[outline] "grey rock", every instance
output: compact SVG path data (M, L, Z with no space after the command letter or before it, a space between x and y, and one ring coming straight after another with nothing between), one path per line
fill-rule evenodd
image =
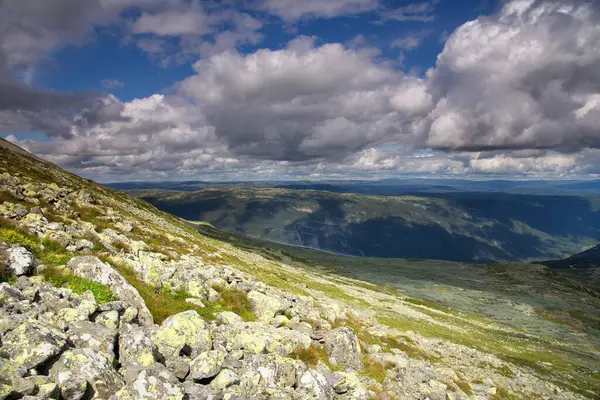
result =
M348 327L341 327L324 333L323 338L328 353L330 357L331 362L335 364L340 364L347 368L352 368L356 370L362 370L363 366L361 351L359 342L354 330Z
M28 369L34 368L59 354L67 346L67 337L62 331L53 326L37 320L29 319L6 334L2 339L2 345L0 352L4 354L14 362Z
M64 352L50 370L50 374L61 387L61 395L63 391L61 382L61 376L63 377L67 374L87 381L91 387L93 392L93 398L98 399L106 399L121 389L124 383L121 377L114 368L110 359L101 352L98 352L91 349L72 349Z
M129 324L125 324L120 328L119 349L120 363L126 366L131 365L138 365L144 367L148 367L155 363L153 344L150 334L141 326Z
M86 278L109 286L117 298L130 305L137 308L139 313L138 319L141 324L150 325L153 323L153 319L142 298L134 287L127 282L112 266L104 263L94 256L85 256L83 257L74 257L67 265L75 274Z
M70 325L67 333L69 338L76 348L87 348L104 353L112 362L115 357L115 351L114 353L117 333L116 329L111 328L88 321L77 321Z
M17 247L8 250L8 271L13 274L19 276L28 274L31 271L35 261L33 255L30 251L23 247Z
M153 366L140 370L136 377L112 397L111 400L156 400L160 399L181 400L184 398L184 393L176 376L166 368L160 364L154 364Z
M212 350L200 354L200 355L193 360L190 366L190 378L196 381L201 381L215 376L220 372L225 359L226 353L221 350Z
M167 359L173 359L178 357L183 353L192 358L196 358L199 354L212 348L212 339L209 327L198 314L197 312L192 310L174 315L166 319L154 333L152 338L157 347L161 355Z

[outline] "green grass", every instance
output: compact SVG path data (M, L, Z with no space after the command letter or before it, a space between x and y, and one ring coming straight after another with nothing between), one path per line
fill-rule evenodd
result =
M363 358L363 362L364 368L362 374L369 377L374 379L380 383L387 377L387 370L393 367L391 364L385 364L371 358L365 355Z
M311 346L305 349L303 348L299 348L289 355L289 357L302 361L309 366L314 368L320 360L326 364L330 364L329 360L329 356L326 350L323 346L319 346L311 343Z
M0 226L0 239L9 244L18 244L23 246L29 250L41 263L47 266L57 266L67 264L72 257L72 254L66 251L58 242L46 238L40 239L36 236L11 224L5 220Z
M42 275L46 281L56 287L59 287L71 289L75 293L80 295L90 290L94 295L96 301L100 304L115 300L114 294L108 286L76 275L67 270L53 267L49 267L42 272Z
M222 296L220 301L224 307L228 308L240 316L244 321L256 321L257 319L256 313L254 312L252 303L245 292L241 290L233 288L228 288L216 286L214 288Z

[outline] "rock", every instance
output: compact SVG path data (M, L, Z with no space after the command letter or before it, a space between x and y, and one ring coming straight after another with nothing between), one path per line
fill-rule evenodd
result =
M329 386L326 377L321 373L317 371L313 370L306 370L301 376L299 380L298 386L302 391L320 399L322 398L326 398L329 391Z
M238 375L234 372L228 369L223 369L210 383L210 387L216 390L223 390L237 383L239 383L239 379Z
M6 384L0 383L0 400L4 400L9 398L13 392L13 390L12 386Z
M143 400L156 400L160 399L181 400L184 398L184 394L177 378L163 366L155 363L152 367L140 370L136 377L122 389L112 397L112 399Z
M109 311L103 312L97 315L94 322L97 324L105 326L109 328L116 329L119 327L119 314L116 310Z
M356 370L362 370L363 366L361 351L359 341L353 329L346 327L341 327L324 333L323 338L328 353L330 357L330 361L334 364L340 364L347 368L352 368Z
M173 359L178 357L183 353L192 358L196 358L199 354L212 348L212 342L211 333L208 326L198 314L196 311L191 310L171 316L164 321L153 335L153 341L156 345L161 355L167 359Z
M212 350L200 354L199 356L194 359L190 365L190 378L196 381L201 381L216 376L221 370L226 354L223 350Z
M93 398L98 399L106 399L121 389L123 385L123 381L121 377L113 367L109 358L102 353L87 348L85 349L74 349L65 351L50 369L50 376L54 378L61 388L61 393L64 398L62 379L66 373L78 379L82 379L88 382L93 392ZM68 385L68 380L64 379L64 385Z
M120 330L119 343L119 353L121 365L139 365L143 367L150 367L155 361L152 339L145 329L137 325L124 324Z
M286 316L282 315L277 315L272 319L271 323L274 327L278 328L279 327L286 326L288 325L290 321L289 320Z
M115 357L114 349L115 347L117 333L116 329L97 324L87 321L78 321L69 326L67 334L74 345L78 348L87 348L104 353L112 362Z
M17 247L8 250L8 272L18 276L25 275L29 273L34 265L34 259L33 255L30 251L23 247Z
M56 375L55 379L60 392L61 399L70 400L78 400L83 398L87 390L88 384L86 379L79 375L77 371L64 371Z
M7 333L2 339L2 345L0 352L8 356L15 364L20 365L29 370L36 367L57 355L67 346L67 337L62 331L53 326L37 320L29 319L16 328Z
M138 309L138 319L141 324L146 325L152 325L153 319L142 298L134 287L127 282L112 266L104 263L94 256L85 256L83 257L74 257L67 265L75 274L106 285L110 287L116 297L126 303Z
M221 398L214 389L188 381L182 384L186 400L217 400Z
M201 308L205 308L206 307L202 300L197 298L186 298L186 302L194 305Z
M220 312L216 314L216 319L218 323L223 324L235 324L243 322L242 318L238 315L232 312L228 311L223 311L225 312Z
M90 250L94 248L94 243L89 240L85 239L79 239L81 240L77 240L75 244L75 250L77 251L81 251L85 249L89 249Z
M21 291L7 283L3 282L4 283L0 283L0 305L7 303L17 302L25 299L25 297Z
M273 318L278 312L282 312L286 308L282 300L277 297L272 296L268 296L256 290L253 290L248 293L248 298L252 301L254 310L258 316L259 320L267 322Z
M44 400L51 399L57 399L60 392L60 390L57 384L55 383L48 383L46 384L40 385L36 394L37 397Z

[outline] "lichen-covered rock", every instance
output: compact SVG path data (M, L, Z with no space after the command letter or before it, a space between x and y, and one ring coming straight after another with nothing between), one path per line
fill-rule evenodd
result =
M69 326L67 334L74 345L78 348L87 348L104 353L111 361L115 359L115 354L114 350L115 346L117 333L116 329L93 323L89 321L78 321Z
M318 399L327 398L328 394L330 391L330 386L327 381L327 378L321 373L317 371L313 370L306 370L300 377L298 384L298 387L301 392L308 394Z
M234 324L241 323L243 322L242 318L238 315L232 312L228 311L223 311L225 312L220 312L216 314L216 319L218 323L223 324Z
M83 257L74 257L67 265L75 274L86 278L109 286L117 298L137 308L139 312L138 319L141 324L150 325L153 323L153 319L142 298L134 287L130 284L113 268L109 265L102 262L97 257L89 256Z
M118 311L112 310L110 311L103 312L97 315L94 321L97 324L105 326L114 329L118 329L119 325L119 315Z
M359 340L354 331L354 330L348 327L341 327L324 333L323 338L328 353L330 357L330 361L335 364L340 364L347 368L352 368L356 370L361 370L363 367L362 357Z
M34 265L34 256L30 251L23 247L16 247L8 250L8 272L18 276L29 274L31 270Z
M54 378L61 387L62 394L62 386L59 382L61 374L70 373L87 381L93 390L93 398L98 399L106 399L121 389L123 385L123 381L121 377L114 368L110 359L102 353L87 348L85 349L78 349L68 350L64 352L50 370L50 376Z
M217 391L211 388L198 384L196 384L190 381L187 381L181 385L184 391L184 395L187 400L217 400L221 398Z
M4 283L0 283L0 305L11 302L17 302L25 299L25 297L21 291L7 283L3 282Z
M196 311L191 310L174 315L166 319L160 326L153 335L153 340L162 356L171 359L179 357L182 351L192 358L196 358L199 354L212 348L212 340L209 325L205 323Z
M201 381L216 376L221 370L226 354L223 350L212 350L200 354L199 356L194 359L190 365L190 378L196 381Z
M253 290L248 293L248 298L252 301L254 310L258 316L259 320L267 322L273 318L277 313L282 312L287 308L284 301L276 296L269 296L256 290Z
M155 364L151 367L140 370L135 378L112 397L111 400L182 400L184 397L184 393L176 376L160 364Z
M228 369L223 369L210 383L210 387L216 390L222 390L227 388L239 382L239 378L237 374L233 371Z
M62 371L56 375L55 379L62 399L69 400L78 400L84 397L88 387L88 382L84 377L79 375L77 371Z
M145 329L137 325L125 324L120 328L119 345L119 349L120 363L124 365L139 365L143 367L148 367L155 363L152 339Z
M53 326L43 322L32 319L28 319L16 328L7 333L2 339L2 345L0 352L8 358L14 363L22 366L27 369L31 369L36 367L57 355L67 346L67 337L62 331Z

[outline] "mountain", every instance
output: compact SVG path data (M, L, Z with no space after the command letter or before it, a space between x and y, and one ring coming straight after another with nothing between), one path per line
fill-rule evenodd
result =
M525 261L561 258L597 244L600 237L600 212L597 198L559 195L530 195L484 192L461 192L395 196L378 196L324 191L269 188L236 187L232 188L214 188L197 191L140 190L129 192L161 209L186 219L208 221L218 228L243 235L344 254L374 257L437 259L465 262Z
M578 270L552 270L543 265L512 263L481 265L439 261L367 258L344 256L244 237L217 229L205 222L184 220L157 209L141 200L78 177L0 140L0 280L0 398L197 399L213 398L282 399L532 399L536 398L595 399L600 391L600 287Z
M557 260L545 261L541 263L548 266L554 268L596 268L600 267L600 245L599 245L580 253L571 256L561 260Z

